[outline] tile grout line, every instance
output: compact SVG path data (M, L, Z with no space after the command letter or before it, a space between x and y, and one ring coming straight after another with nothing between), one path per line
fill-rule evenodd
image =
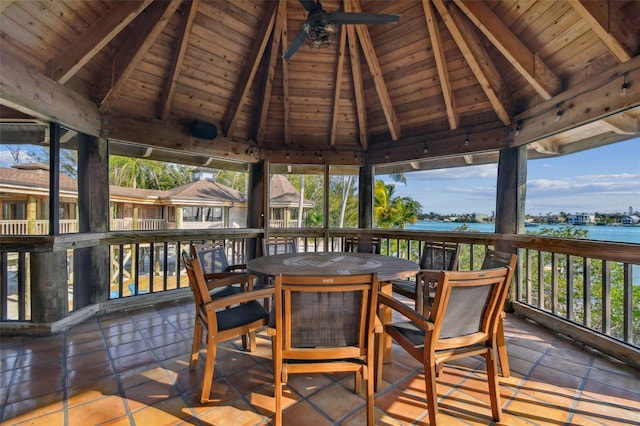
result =
M124 391L124 387L121 380L121 374L116 371L115 361L111 355L108 344L102 321L99 320L98 323L100 335L101 335L104 349L108 358L113 371L118 389L118 393L122 401L125 408L125 412L131 425L136 425ZM131 318L125 310L122 314L125 318L129 318L129 321L132 321Z
M8 385L7 386L7 390L2 407L0 411L0 422L5 420L4 417L6 413L6 410L13 386L14 381L17 373L16 371L18 367L19 363L24 351L24 337L21 337L18 351L14 364L11 370L11 377Z

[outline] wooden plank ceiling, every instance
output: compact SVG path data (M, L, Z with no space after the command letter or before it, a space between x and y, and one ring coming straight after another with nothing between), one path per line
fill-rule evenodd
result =
M0 8L0 90L0 134L4 144L28 139L15 124L27 117L46 121L55 120L72 129L113 139L115 152L153 156L148 147L157 148L157 158L172 158L172 154L197 154L195 162L222 159L251 162L266 158L273 162L352 164L387 164L388 170L411 170L496 161L499 148L528 144L529 157L558 155L637 136L640 111L640 2L632 0L602 1L564 0L407 0L403 1L323 0L324 11L399 14L398 24L341 25L332 45L318 50L304 45L288 61L281 58L309 14L298 0L261 1L257 0L23 1L2 1ZM195 119L216 125L219 135L212 141L191 137L189 127Z

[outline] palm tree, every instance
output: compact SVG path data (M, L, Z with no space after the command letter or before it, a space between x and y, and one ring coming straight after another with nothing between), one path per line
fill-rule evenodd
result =
M374 189L374 222L377 227L384 228L398 228L403 229L407 223L415 223L421 212L421 204L409 197L394 197L395 184L386 184L381 180L377 180Z

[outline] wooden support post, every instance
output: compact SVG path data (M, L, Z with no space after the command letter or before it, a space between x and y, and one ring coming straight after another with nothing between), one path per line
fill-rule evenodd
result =
M526 145L514 148L508 148L500 151L498 167L495 224L495 232L501 234L516 234L524 232L524 225L525 213L524 213L526 190L527 160ZM509 241L503 240L498 240L495 245L497 250L508 252L514 252ZM514 298L517 290L515 284L510 287L510 301ZM520 274L514 274L515 283L521 282Z
M263 161L251 165L249 176L247 226L249 228L264 228L267 213L266 208L267 187L266 183L268 178L268 165ZM247 259L251 259L261 255L261 245L257 245L253 239L247 242Z
M78 168L79 231L95 233L108 231L109 225L109 198L108 141L79 133ZM96 247L82 248L75 250L74 261L74 310L90 304L108 300L110 289L110 265L109 246L97 246Z
M358 227L364 229L371 229L373 226L373 191L375 186L374 183L374 171L372 166L361 166L359 172L359 182L358 180L359 188L359 206Z
M69 313L68 291L67 251L60 251L58 252L48 252L44 253L34 252L30 254L31 288L31 321L34 323L50 323L64 319Z

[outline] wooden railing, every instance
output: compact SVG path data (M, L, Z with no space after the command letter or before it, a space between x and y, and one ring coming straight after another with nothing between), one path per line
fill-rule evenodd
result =
M35 228L34 232L30 233L27 220L0 220L0 235L26 235L30 234L34 235L47 235L49 232L49 220L39 220L35 221ZM59 221L59 234L65 234L77 232L77 220L73 219L64 219Z
M299 251L344 251L348 240L356 238L361 242L375 241L381 254L395 256L418 262L424 244L437 241L455 242L461 245L460 270L479 269L486 247L506 246L519 254L519 266L511 291L511 309L546 326L621 359L640 369L640 272L640 245L532 236L468 232L395 231L373 230L270 229L269 236L296 236ZM109 296L103 303L132 300L136 301L188 287L179 254L191 243L220 241L227 247L229 264L243 263L261 251L262 230L227 229L223 230L186 230L130 232L114 232L103 234L78 234L54 237L10 237L0 245L0 320L5 321L30 321L30 257L31 253L67 250L71 255L80 247L105 246L109 248L110 276L102 285ZM74 279L73 268L69 265L68 294L73 294Z

